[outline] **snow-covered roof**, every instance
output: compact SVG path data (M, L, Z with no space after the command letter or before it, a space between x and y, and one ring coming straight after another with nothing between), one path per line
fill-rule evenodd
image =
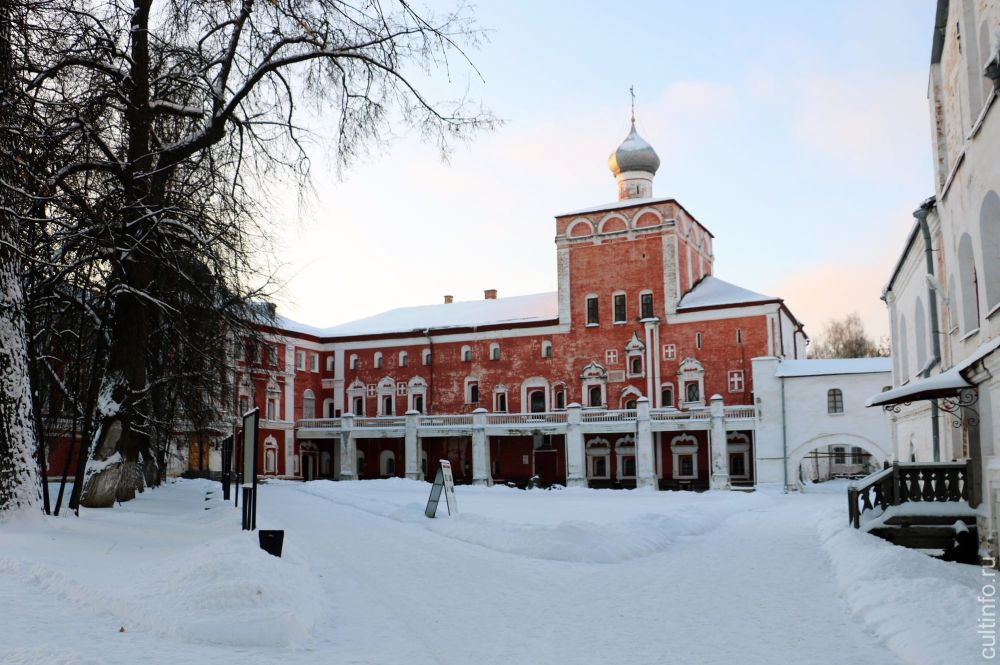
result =
M779 363L775 373L775 377L798 377L874 373L886 373L891 372L892 366L891 358L879 357L875 358L816 359L783 360Z
M875 395L865 403L869 407L943 397L955 396L963 389L972 387L972 384L962 375L967 369L986 356L1000 348L1000 337L996 337L982 344L974 351L962 360L946 371L925 378L912 381L902 386Z
M369 317L327 328L316 328L278 316L277 327L283 330L307 334L319 337L341 337L413 332L434 329L478 327L501 324L540 322L558 318L558 302L556 291L537 294L420 306L397 308Z
M692 308L715 307L730 305L743 305L767 302L778 302L778 298L751 291L722 280L712 275L707 275L683 296L678 304L678 309Z

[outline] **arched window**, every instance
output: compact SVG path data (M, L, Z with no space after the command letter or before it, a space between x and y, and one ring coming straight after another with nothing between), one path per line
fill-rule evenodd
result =
M422 352L422 361L423 365L427 366L431 364L432 360L432 353L430 349L424 349Z
M980 213L980 226L983 260L983 278L988 312L992 312L995 308L1000 307L1000 196L994 191L990 191L983 200Z
M979 328L980 322L980 313L978 287L978 276L972 245L972 240L969 234L965 232L960 239L958 249L959 277L962 306L962 332L967 334Z
M630 374L634 376L643 374L643 367L642 356L633 356L629 358L629 363Z
M602 389L600 385L591 385L588 390L588 406L593 407L601 407L603 404L602 393Z
M692 403L701 401L699 383L691 381L685 384L685 393L686 401Z
M490 359L494 361L499 361L501 356L500 351L500 347L498 343L490 343Z
M466 345L461 347L460 358L462 362L471 362L472 358L471 346Z
M553 397L554 409L561 410L566 408L566 396L565 387L561 384L553 387Z
M837 388L828 389L827 396L827 403L828 413L832 414L839 413L843 413L844 409L843 404L843 395L841 390Z
M413 395L413 409L420 413L424 412L424 395Z
M986 64L995 53L992 48L989 31L989 22L985 19L980 25L978 45L979 51L979 60L977 64L980 74ZM984 104L988 100L991 92L992 82L986 75L981 76L982 88L982 99Z
M352 370L356 370L358 367L358 354L351 354L349 360L349 368Z
M393 451L389 450L383 450L380 454L380 475L385 476L394 476L396 472L395 459L395 455Z
M352 402L352 414L356 416L360 416L364 415L364 398L361 396L354 396Z
M386 416L390 416L394 415L393 395L384 395L381 402L382 408L382 415Z
M383 354L380 352L374 352L374 368L382 368L383 364Z
M503 385L499 385L494 388L494 411L502 413L508 411L507 400L507 388Z
M465 398L467 404L478 404L479 400L479 391L478 380L473 377L467 377L465 380Z
M542 342L541 347L541 356L544 358L552 358L552 346L551 342L546 340Z
M328 355L326 358L326 372L330 372L334 371L335 363L335 355Z
M660 399L660 407L674 407L674 397L673 386L669 384L665 384L661 386Z
M313 419L316 417L315 410L315 395L311 389L306 389L303 394L302 419Z
M406 367L408 363L408 353L405 351L400 351L398 355L398 361L399 367Z
M276 420L280 419L280 391L277 383L272 380L267 384L266 391L266 419L271 420Z
M357 474L358 478L363 477L365 468L365 456L363 451L357 449L356 454L356 462Z
M545 391L544 389L536 389L528 392L529 402L529 411L532 413L538 413L545 412L546 408Z
M268 436L264 441L264 474L277 474L277 455L278 449L276 439L272 436Z
M921 299L918 297L916 301L914 317L916 364L915 370L919 373L923 370L927 362L927 334L925 310Z

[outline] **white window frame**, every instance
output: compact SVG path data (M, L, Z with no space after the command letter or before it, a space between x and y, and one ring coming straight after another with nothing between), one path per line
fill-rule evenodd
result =
M351 354L349 358L349 368L352 370L358 370L358 361L359 359L357 354Z
M612 323L620 325L628 322L628 318L627 295L625 291L621 290L617 290L612 293ZM624 306L621 319L617 319L617 305L620 298Z
M596 327L600 325L600 303L598 294L588 294L583 298L585 299L584 310L584 321L586 327ZM589 316L590 308L589 304L591 300L596 301L595 312L595 321L591 322Z
M673 384L669 382L662 382L659 388L659 392L660 408L671 408L675 407L677 395ZM663 403L662 395L664 390L669 388L671 395L671 399L669 403Z
M396 386L396 393L395 393L397 397L402 397L407 395L407 383L402 381L397 381Z
M639 292L638 299L638 311L640 316L640 320L651 320L656 318L655 313L655 298L651 289L644 289ZM643 316L643 297L647 295L650 296L651 304L651 309L650 316L648 317Z
M326 357L326 372L333 372L335 368L335 357L332 353Z
M633 435L625 435L615 441L614 445L616 460L617 479L622 480L635 480L637 476L635 474L626 476L623 472L624 466L624 458L628 457L632 457L637 472L637 463L635 439Z
M320 370L319 357L319 353L310 353L310 370L315 373L318 373Z
M586 470L588 479L609 480L611 477L610 459L611 447L608 440L599 437L586 442L585 447L585 453L587 460L587 466ZM595 460L599 458L603 458L605 462L605 474L601 475L596 475L594 471Z
M695 341L696 349L701 350L703 345L703 337L701 331L695 333Z
M404 350L403 351L399 351L398 356L398 367L406 367L408 364L408 352Z
M619 361L619 353L617 349L607 349L605 352L605 364L610 365L617 365Z
M750 461L749 457L750 449L750 441L748 435L738 432L731 432L727 434L727 464L731 478L739 480L745 480L750 478ZM742 454L744 474L734 474L732 468L731 455Z
M506 386L501 384L495 387L493 393L493 411L497 413L505 413L509 412L509 398ZM502 409L500 403L503 400Z
M472 400L471 389L474 384L477 389L477 394L479 391L479 382L477 377L469 376L464 379L464 401L466 405L478 405L481 399L481 394L477 395L478 399L474 402Z
M675 360L677 356L675 344L663 344L663 360L667 361L671 360Z
M278 363L278 348L273 345L268 345L268 359L269 365L273 367L277 367Z
M302 350L296 350L296 369L300 371L306 371L306 351Z
M422 350L421 358L423 366L429 366L432 362L432 352L430 348L426 348Z
M490 344L489 351L489 357L491 361L499 361L501 358L501 354L500 347L499 343L494 342Z
M383 367L384 362L384 358L382 352L376 351L373 356L373 364L374 368L378 369Z
M552 358L553 353L553 349L551 341L547 340L543 340L541 344L541 357L547 359Z
M460 362L472 362L472 350L470 345L463 345L460 350Z
M395 452L387 449L380 452L379 469L380 476L396 476L396 465ZM387 463L391 460L393 464L393 469L391 472L387 470Z
M264 475L277 475L278 446L277 441L273 435L268 435L264 441Z
M316 402L315 393L310 389L303 390L302 401L302 419L316 419ZM311 402L311 414L307 414L307 410L306 408L307 402Z
M698 440L689 434L681 434L673 437L670 442L670 446L672 457L672 479L689 480L697 479L698 475ZM680 456L692 455L692 475L680 475Z

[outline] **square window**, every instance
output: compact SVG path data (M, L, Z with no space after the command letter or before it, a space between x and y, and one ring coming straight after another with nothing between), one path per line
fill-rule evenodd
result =
M614 349L607 349L605 355L606 364L610 365L614 365L618 364L618 350Z
M663 347L663 360L672 360L676 359L676 345L672 344L665 344Z

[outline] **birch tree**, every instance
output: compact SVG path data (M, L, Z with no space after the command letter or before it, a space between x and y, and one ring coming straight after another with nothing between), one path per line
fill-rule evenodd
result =
M463 50L481 38L464 7L440 17L418 14L404 1L389 3L330 0L131 0L52 0L45 11L33 12L35 35L24 79L36 137L30 182L36 213L53 228L53 255L45 258L54 282L87 272L86 296L102 304L86 311L98 319L96 428L88 449L92 454L82 481L84 506L107 506L141 491L157 461L149 443L157 427L164 427L163 392L184 387L184 413L190 417L224 390L225 343L234 332L251 334L255 254L266 246L265 208L260 203L268 180L279 175L305 183L310 173L298 108L308 104L335 128L335 152L341 165L385 137L394 118L408 124L445 150L452 140L495 125L494 118L464 101L434 102L423 91L429 75L467 62Z

